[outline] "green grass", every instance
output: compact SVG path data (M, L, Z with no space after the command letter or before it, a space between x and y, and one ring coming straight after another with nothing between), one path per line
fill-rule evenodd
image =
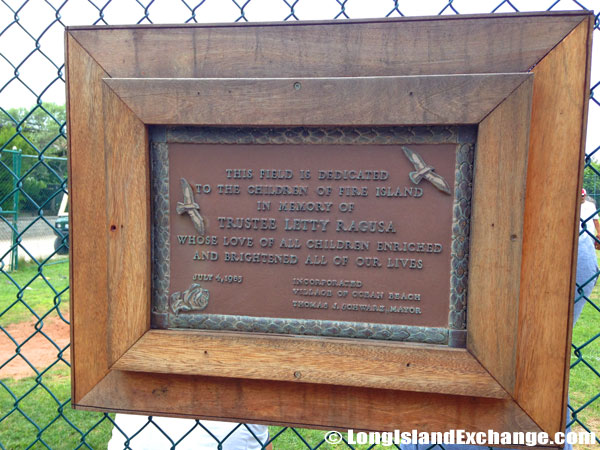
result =
M572 343L580 349L577 356L572 349L571 364L575 366L570 370L570 386L569 393L571 406L577 410L586 406L576 417L600 438L600 376L600 318L600 312L591 304L586 304L580 317L573 330ZM590 300L600 309L600 281L591 293ZM574 425L572 431L584 431L579 425ZM591 448L586 446L576 446L580 449ZM600 256L599 251L596 256Z
M34 320L35 316L31 309L40 317L46 314L56 305L57 311L64 314L68 313L69 301L69 292L67 288L69 283L68 258L62 258L50 264L46 264L40 268L34 263L19 262L19 270L12 272L0 272L0 326ZM57 313L53 311L53 315Z
M42 376L39 383L32 377L18 380L6 379L0 381L0 411L4 419L0 423L0 443L7 449L25 449L35 441L31 449L47 449L46 445L55 450L69 450L77 448L82 444L82 434L94 427L85 437L85 442L93 449L105 449L112 429L112 424L100 413L76 411L70 407L70 369L63 364L63 367L53 369Z
M570 375L570 387L573 406L577 407L596 396L600 396L600 379L594 371L600 372L600 312L594 309L591 305L587 305L573 331L573 343L577 346L586 345L580 350L581 360L572 351L572 364L577 364L572 369ZM586 408L586 412L591 413L593 412L595 417L600 417L600 397ZM595 290L592 296L592 300L600 307L600 293Z

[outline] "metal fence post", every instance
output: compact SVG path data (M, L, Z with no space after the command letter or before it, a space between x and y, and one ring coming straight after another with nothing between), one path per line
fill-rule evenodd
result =
M13 212L12 210L13 222L12 239L11 243L12 247L11 255L10 270L14 271L18 270L18 247L17 243L18 235L19 189L21 184L21 170L22 154L21 150L13 150L12 152L13 171L15 175L13 178Z

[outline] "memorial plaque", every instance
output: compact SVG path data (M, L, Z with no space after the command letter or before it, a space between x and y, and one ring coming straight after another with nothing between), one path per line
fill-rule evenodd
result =
M463 345L465 326L468 234L474 129L419 127L410 129L397 127L365 129L262 129L170 128L163 142L153 142L153 174L155 223L154 242L154 320L156 328L188 328L352 337Z
M572 315L586 105L589 98L589 61L593 13L564 12L254 24L68 28L66 36L66 76L68 87L71 299L73 403L76 408L333 429L446 431L450 429L557 432L565 429ZM553 233L539 233L540 222Z

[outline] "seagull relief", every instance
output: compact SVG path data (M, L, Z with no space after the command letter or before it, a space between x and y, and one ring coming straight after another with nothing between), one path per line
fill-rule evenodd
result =
M183 202L177 202L176 208L176 212L180 215L188 213L196 230L199 235L204 235L205 229L204 220L200 213L200 208L198 204L194 202L193 192L192 188L185 178L181 178L181 185L183 193Z
M433 167L427 164L419 154L409 148L402 146L402 150L412 164L414 165L415 171L409 173L409 178L413 183L418 185L423 178L428 181L439 190L451 196L451 191L449 185L443 177L435 172Z

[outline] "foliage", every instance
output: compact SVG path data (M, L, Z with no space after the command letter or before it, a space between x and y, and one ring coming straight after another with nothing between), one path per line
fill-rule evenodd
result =
M27 108L14 108L7 110L0 110L0 151L6 149L20 149L24 154L33 155L44 154L48 156L66 157L65 121L66 117L65 105L58 105L54 103L42 103L31 110Z
M14 196L18 194L20 210L28 210L36 213L41 209L48 209L49 200L54 205L60 201L60 193L65 185L66 171L66 162L51 158L66 157L65 120L65 106L52 103L43 103L30 111L26 108L14 108L7 111L0 109L0 209L13 210ZM21 152L20 169L16 168L12 150ZM59 197L56 201L53 197Z
M595 200L596 205L600 206L600 162L595 162L590 160L586 165L584 171L583 184L583 188L586 189L587 194Z

